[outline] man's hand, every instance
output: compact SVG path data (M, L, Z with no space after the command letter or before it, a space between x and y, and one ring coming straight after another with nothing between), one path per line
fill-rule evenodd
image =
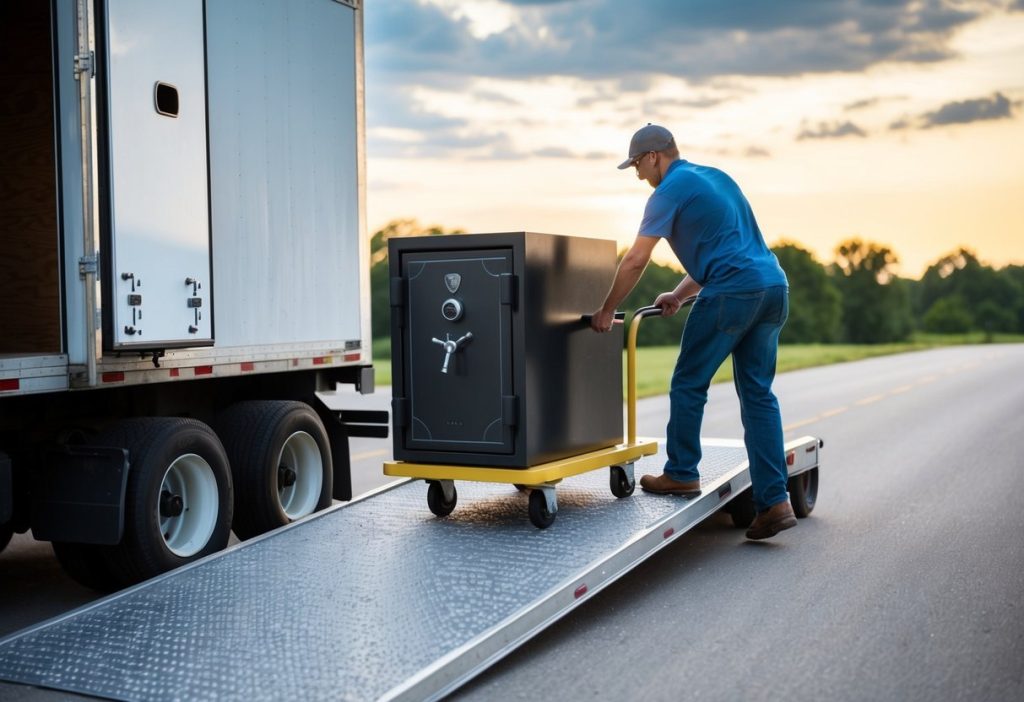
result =
M612 328L614 321L614 311L609 312L601 308L594 312L591 318L591 328L597 332L609 332Z
M681 302L676 296L674 291L659 294L652 305L662 308L662 317L670 317L677 313L681 307Z

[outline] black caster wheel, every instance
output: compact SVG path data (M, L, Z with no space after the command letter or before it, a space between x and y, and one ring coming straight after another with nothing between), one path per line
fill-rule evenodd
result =
M545 529L555 522L556 512L549 511L543 489L531 491L529 499L529 517L532 524L539 529Z
M792 507L796 516L802 518L809 516L815 506L818 489L819 473L819 468L814 468L789 478L787 487L789 492Z
M455 508L457 501L457 492L453 484L452 489L452 496L450 501L445 501L444 491L440 482L430 480L427 495L427 500L430 511L437 516L442 517L448 516Z
M618 498L623 498L631 496L635 489L635 481L630 479L625 469L620 466L611 466L610 471L610 488L613 495Z

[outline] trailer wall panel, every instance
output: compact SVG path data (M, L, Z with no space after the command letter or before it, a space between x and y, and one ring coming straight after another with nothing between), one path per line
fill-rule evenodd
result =
M356 82L356 17L353 8L330 0L221 0L207 4L207 33L212 224L217 347L361 339L361 281L369 266L360 255Z

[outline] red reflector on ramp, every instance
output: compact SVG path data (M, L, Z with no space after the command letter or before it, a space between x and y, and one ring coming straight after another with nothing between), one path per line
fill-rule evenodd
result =
M0 380L0 391L9 391L18 390L20 387L20 380L15 378L16 379L8 379Z
M120 371L115 372L107 372L102 374L101 378L103 383L114 382L123 382L125 379L125 373Z
M574 597L578 599L587 593L588 589L587 584L582 584L578 587L577 587L574 593Z

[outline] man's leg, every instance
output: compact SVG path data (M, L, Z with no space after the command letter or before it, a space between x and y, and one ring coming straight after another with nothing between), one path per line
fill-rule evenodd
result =
M718 332L717 325L721 300L715 297L707 298L697 297L685 325L680 346L680 352L671 381L670 392L670 416L667 428L666 448L668 459L665 466L665 474L678 482L699 480L698 464L701 458L700 431L710 381L732 349L736 337Z
M788 314L788 295L783 288L769 289L757 322L751 326L733 351L734 379L741 406L741 416L745 432L744 438L748 455L755 507L759 513L788 499L786 487L788 473L785 461L781 415L778 402L771 388L776 368L778 337Z

